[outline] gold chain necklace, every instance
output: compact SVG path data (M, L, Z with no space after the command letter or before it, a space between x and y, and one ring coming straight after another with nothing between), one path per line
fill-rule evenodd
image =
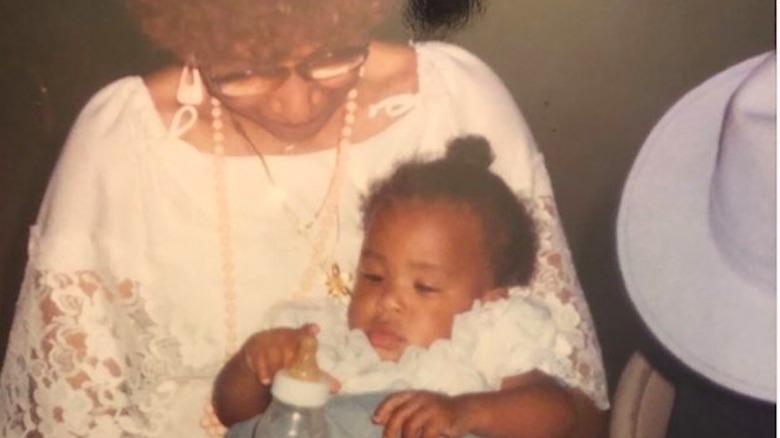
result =
M287 216L295 225L296 232L304 239L311 249L311 257L302 277L301 282L293 297L297 299L307 296L313 287L318 271L325 275L325 284L329 295L336 298L345 299L350 295L349 279L334 259L332 248L330 257L326 255L326 247L329 241L333 240L333 247L338 240L339 224L339 200L347 169L351 139L355 118L357 91L355 87L348 92L344 110L344 115L339 139L336 150L336 161L326 194L311 220L304 222L296 213L288 203L286 194L275 181L264 155L253 141L239 121L230 113L230 118L237 132L245 141L259 159L276 198L280 201Z
M330 296L344 300L350 296L350 280L333 259L332 248L330 257L325 257L325 247L334 232L338 232L339 218L339 198L347 168L350 142L355 119L357 88L352 88L348 93L344 108L344 116L338 144L336 161L327 192L312 220L304 224L287 203L285 194L276 183L263 154L252 141L241 124L230 114L234 127L260 160L265 174L272 188L281 199L286 214L296 224L296 230L311 248L311 257L302 277L301 282L293 297L298 299L307 295L312 288L318 270L325 274L325 285ZM213 176L215 191L223 289L225 302L226 358L230 358L238 349L235 280L235 265L232 240L232 224L228 203L224 161L222 109L220 101L212 96L210 100L213 149ZM216 416L212 403L208 402L204 410L200 425L212 437L223 437L227 431ZM319 221L318 232L315 236L313 229Z

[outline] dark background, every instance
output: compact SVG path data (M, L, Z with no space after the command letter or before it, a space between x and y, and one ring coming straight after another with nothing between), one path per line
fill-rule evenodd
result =
M688 90L724 68L775 47L776 4L769 0L492 0L485 15L451 38L475 52L502 76L525 115L544 154L575 263L594 317L612 390L630 353L640 348L679 385L689 385L705 396L688 403L701 409L769 413L770 408L733 397L713 407L706 404L722 395L679 366L648 337L625 295L617 263L614 227L622 185L645 136L668 108ZM166 56L148 47L116 0L6 0L0 3L0 244L0 358L4 349L24 264L28 226L33 222L45 185L67 130L86 99L103 85L120 76L146 72L163 62ZM391 23L385 32L393 38L407 38L401 24ZM694 410L677 416L696 416Z

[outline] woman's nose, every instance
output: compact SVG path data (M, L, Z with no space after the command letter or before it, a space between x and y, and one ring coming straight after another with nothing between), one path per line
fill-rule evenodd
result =
M319 89L312 83L307 81L294 72L284 82L279 88L275 90L271 99L271 109L281 117L286 122L290 124L303 124L312 121L316 116L322 100L322 95Z

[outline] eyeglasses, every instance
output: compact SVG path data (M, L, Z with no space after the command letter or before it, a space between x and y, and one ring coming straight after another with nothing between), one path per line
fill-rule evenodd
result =
M359 69L366 62L368 55L368 49L367 45L347 47L332 51L315 53L293 66L275 66L264 68L255 68L214 76L208 73L208 68L205 75L211 87L226 97L248 97L266 94L280 87L289 77L293 71L305 80L317 82L323 87L332 88L338 88L347 84L358 74Z

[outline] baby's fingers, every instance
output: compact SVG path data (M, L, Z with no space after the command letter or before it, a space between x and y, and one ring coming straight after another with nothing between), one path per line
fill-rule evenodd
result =
M273 375L272 366L269 362L267 355L268 354L264 354L254 361L254 366L256 370L257 379L264 385L270 385Z
M319 325L315 323L307 323L302 326L301 326L300 330L305 334L313 336L315 336L319 333L320 329Z
M409 391L404 391L393 394L384 399L377 408L372 418L375 423L384 424L389 420L394 410L400 406L412 397L413 393Z
M430 436L429 429L433 432L433 437L435 438L440 435L433 425L430 415L425 415L416 404L409 404L407 405L409 412L410 412L402 426L402 438L418 438Z
M280 370L288 366L294 359L300 347L301 339L308 337L314 338L319 330L319 326L315 324L307 324L297 329L285 328L275 329L259 332L252 336L242 348L247 368L253 372L260 383L264 385L270 385L275 374Z
M375 417L376 422L384 425L383 438L397 437L403 431L403 437L412 437L416 438L420 431L415 428L416 424L411 422L415 415L417 408L417 403L415 403L415 394L412 392L405 392L393 396L389 399L382 403Z
M294 356L294 351L284 348L271 348L264 351L259 357L256 362L257 376L259 381L264 385L270 385L275 374L289 364Z

